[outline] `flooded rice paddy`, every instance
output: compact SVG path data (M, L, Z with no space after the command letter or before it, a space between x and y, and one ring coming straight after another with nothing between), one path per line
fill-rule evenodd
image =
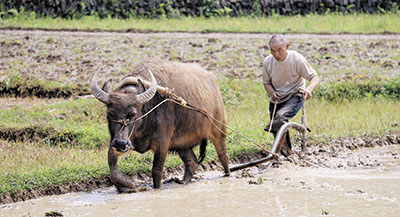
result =
M74 193L57 196L50 196L18 203L2 205L0 209L0 216L43 216L47 215L62 216L399 216L400 210L400 147L396 145L361 149L350 152L365 156L378 163L373 167L328 168L324 167L301 167L287 161L282 161L279 166L268 167L264 165L236 172L227 178L222 177L220 171L211 171L197 174L198 181L187 185L181 185L174 183L165 184L162 189L130 194L118 194L114 187L85 193Z

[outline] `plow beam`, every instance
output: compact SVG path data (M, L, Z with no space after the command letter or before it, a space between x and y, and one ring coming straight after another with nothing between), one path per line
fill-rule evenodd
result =
M307 139L307 127L304 126L294 122L287 122L281 127L277 134L271 149L271 153L273 153L278 154L281 150L284 140L284 138L283 138L289 129L294 129L298 131L301 135L302 145L301 143L302 152L305 148L305 147ZM231 172L235 171L249 167L255 166L255 165L269 161L274 159L273 155L269 153L266 157L246 163L235 166L231 168L230 169Z

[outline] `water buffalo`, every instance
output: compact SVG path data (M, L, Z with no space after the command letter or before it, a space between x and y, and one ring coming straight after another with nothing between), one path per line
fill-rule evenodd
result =
M143 153L151 149L154 154L152 174L154 188L160 188L163 174L163 167L168 151L176 151L184 163L185 172L182 182L189 182L192 178L198 163L192 148L200 143L200 162L204 159L207 140L211 140L215 147L220 161L224 169L225 175L230 174L226 149L226 127L218 122L213 123L204 115L196 111L191 110L169 101L156 108L148 115L136 122L132 121L149 111L169 96L156 91L158 86L173 88L175 94L182 97L191 105L205 111L211 116L222 123L226 123L226 114L221 94L214 75L198 66L193 64L170 62L157 59L148 59L136 65L129 76L140 77L137 85L122 80L114 90L110 91L110 84L106 83L102 89L98 86L96 74L93 78L91 86L93 95L107 106L107 114L108 126L111 137L108 155L108 160L111 176L111 180L120 192L126 192L136 187L130 178L120 172L117 163L119 155L131 150ZM151 81L151 86L147 88L140 79Z

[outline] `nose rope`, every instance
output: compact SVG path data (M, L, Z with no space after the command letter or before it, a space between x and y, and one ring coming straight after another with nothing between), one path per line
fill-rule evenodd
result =
M130 140L130 139L133 134L135 128L136 122L142 119L148 115L153 111L164 103L168 101L173 101L173 100L168 98L164 100L158 104L146 113L143 115L139 117L134 120L125 119L115 120L110 120L113 122L121 124L122 126L118 134L119 137L121 133L125 126L126 126L133 123L134 124L129 135L128 139Z
M138 119L133 120L131 121L128 119L123 119L119 120L112 120L113 122L121 124L122 126L119 131L118 136L118 138L121 134L124 128L128 125L133 123L134 124L132 128L128 137L128 139L129 141L131 137L135 128L136 123Z

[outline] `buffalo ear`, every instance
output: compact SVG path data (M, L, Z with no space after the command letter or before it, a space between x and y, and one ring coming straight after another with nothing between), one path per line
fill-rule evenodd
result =
M142 79L138 79L138 94L145 92L146 89L142 81L140 80Z
M112 79L110 79L106 82L105 83L102 88L102 90L106 92L107 93L109 93L111 90Z

